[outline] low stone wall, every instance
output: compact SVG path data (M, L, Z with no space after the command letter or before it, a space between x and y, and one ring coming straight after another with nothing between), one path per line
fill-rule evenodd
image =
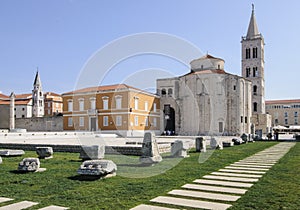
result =
M61 116L54 116L52 117L42 117L22 118L17 118L15 121L15 127L18 128L22 128L27 130L28 131L63 131L63 117Z

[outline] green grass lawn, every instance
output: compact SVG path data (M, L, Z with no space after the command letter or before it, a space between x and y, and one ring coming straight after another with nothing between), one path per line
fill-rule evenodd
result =
M170 190L180 188L183 184L190 183L194 180L219 169L238 160L242 159L268 147L277 144L273 142L256 142L256 143L232 147L219 151L215 151L203 163L199 163L199 154L191 151L189 158L181 159L173 159L166 156L162 162L154 166L140 166L138 157L134 157L113 155L106 155L106 159L112 159L118 166L117 176L107 179L90 180L82 179L76 172L80 165L79 154L71 153L54 153L54 158L46 160L41 160L41 168L47 168L46 172L38 173L20 174L15 171L19 162L25 157L37 157L36 153L28 150L25 155L20 157L3 158L3 164L0 165L0 196L5 197L13 198L18 201L27 200L40 203L40 204L29 209L36 209L51 205L57 205L69 207L72 209L128 209L133 207L142 203L149 203L148 201L153 198L160 195L165 195ZM300 146L299 142L294 148L257 183L237 202L235 209L243 209L250 208L265 209L271 207L269 209L292 208L300 205L296 198L299 198L300 193L298 190L300 182L299 156L298 152Z

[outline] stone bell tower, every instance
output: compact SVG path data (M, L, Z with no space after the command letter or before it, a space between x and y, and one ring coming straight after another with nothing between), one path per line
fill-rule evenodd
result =
M42 86L39 74L39 73L37 70L33 86L32 95L32 113L33 117L43 117L44 115L44 97L42 89Z
M252 83L252 110L253 114L265 114L265 90L264 67L264 40L263 36L259 32L258 27L256 21L254 10L254 6L252 3L252 12L248 28L247 35L243 37L241 41L242 47L242 76L253 82Z

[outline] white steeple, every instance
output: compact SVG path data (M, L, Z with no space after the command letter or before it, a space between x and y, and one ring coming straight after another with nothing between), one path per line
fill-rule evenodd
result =
M43 117L44 115L44 97L42 89L42 86L38 70L37 70L33 86L32 95L32 113L33 117Z

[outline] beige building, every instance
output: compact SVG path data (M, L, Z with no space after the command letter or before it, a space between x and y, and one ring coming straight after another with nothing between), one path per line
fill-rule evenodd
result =
M272 125L273 127L278 125L285 126L299 125L300 121L300 99L292 99L290 100L270 100L266 101L266 112L271 115L272 115Z
M152 130L158 134L160 126L160 104L159 97L155 95L139 89L123 84L119 84L117 85L113 85L85 88L62 94L63 100L63 108L64 130L78 130L101 131L101 133L116 133L125 136L132 136L143 135L145 130Z
M226 73L224 69L224 60L210 55L206 55L191 62L191 72L185 75L178 77L157 80L157 88L161 97L160 105L161 111L161 132L169 132L181 135L240 135L243 133L250 133L251 125L250 120L252 115L251 86L251 82L243 77Z

